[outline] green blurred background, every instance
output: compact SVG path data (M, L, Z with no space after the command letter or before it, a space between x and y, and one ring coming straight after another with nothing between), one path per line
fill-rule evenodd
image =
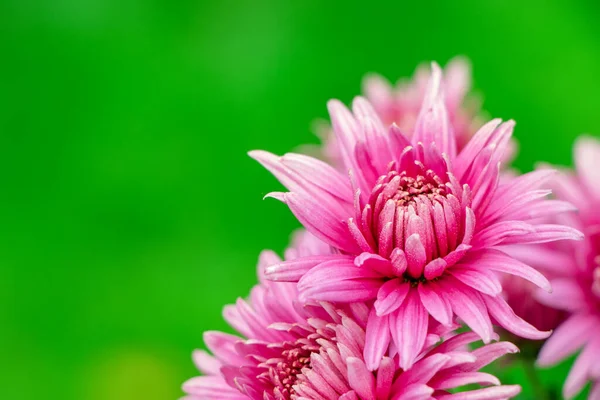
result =
M411 74L418 62L435 59L443 63L456 54L466 54L473 62L476 89L485 95L484 108L493 116L516 119L521 152L515 164L526 171L538 160L570 164L572 139L581 132L600 133L600 24L600 7L596 1L511 1L415 2L284 1L48 0L1 0L0 5L0 206L0 397L8 399L132 399L157 400L178 398L181 382L195 373L189 353L201 344L202 330L226 328L220 316L221 306L248 292L255 279L255 261L261 248L283 249L296 222L283 205L260 198L279 185L245 154L249 149L264 148L281 154L301 143L317 142L309 129L313 119L326 117L325 101L334 96L348 102L359 91L361 76L373 70L393 79ZM543 379L560 384L564 370L543 374ZM519 379L519 368L508 369L507 380ZM523 398L533 398L527 386Z

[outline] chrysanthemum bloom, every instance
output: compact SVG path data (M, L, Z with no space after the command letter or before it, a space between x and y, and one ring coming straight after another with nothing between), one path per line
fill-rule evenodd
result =
M411 137L415 129L415 125L426 93L427 83L432 75L428 65L420 65L411 79L401 79L396 85L392 85L384 78L375 74L368 75L363 82L363 93L386 127L394 122L407 137ZM455 133L458 149L462 149L484 121L478 114L480 109L478 100L469 95L472 86L471 69L469 61L462 57L457 57L449 61L443 72L442 83L445 89L445 104L448 114L449 122ZM321 124L316 127L318 136L322 137L324 157L335 165L343 165L341 158L341 149L329 125Z
M261 277L261 283L253 289L249 302L240 299L235 306L226 307L224 314L229 323L247 339L219 332L207 332L204 337L207 346L215 356L199 350L194 353L194 359L203 376L192 378L183 385L187 400L218 400L229 399L280 400L287 399L310 400L406 400L455 399L484 400L507 399L519 393L520 386L502 386L496 377L478 370L504 354L517 352L517 348L509 342L498 342L470 351L464 346L479 339L472 333L465 333L449 338L437 347L431 346L441 338L433 333L428 336L428 349L408 372L399 369L397 359L390 355L383 358L377 371L368 371L363 356L365 341L365 328L370 310L365 304L357 303L338 308L330 303L299 306L294 284L264 281ZM489 386L462 393L450 394L448 390L471 384ZM266 251L261 257L259 270L273 261L274 254Z
M344 164L349 176L321 161L305 156L290 154L280 157L259 150L250 154L273 173L291 192L269 194L286 203L306 229L341 252L336 255L274 264L267 269L267 278L278 281L298 281L301 299L344 302L369 301L376 300L367 325L365 360L370 371L376 369L391 340L399 350L401 368L409 369L424 348L430 316L445 325L452 324L454 313L487 343L491 340L493 330L491 317L507 330L522 337L541 339L548 336L516 316L500 295L502 288L495 271L521 276L550 291L550 284L540 273L497 249L501 245L550 242L561 239L581 239L581 234L573 228L555 224L539 224L537 218L571 209L570 204L546 198L548 191L539 188L550 173L543 171L499 181L500 161L512 134L513 122L491 121L480 129L459 154L441 91L441 71L435 63L423 106L417 119L412 140L407 139L394 124L386 128L369 103L363 97L354 100L352 113L338 101L332 100L328 105L335 133L341 146Z
M552 248L542 248L531 256L553 261L551 265L555 265L557 277L551 281L555 291L550 295L541 295L537 298L547 305L568 312L570 317L559 326L543 347L538 360L539 365L545 366L554 364L582 349L573 366L564 386L564 397L570 398L576 395L589 380L596 383L589 398L600 400L600 363L598 359L600 352L600 189L600 142L584 136L577 141L575 148L576 175L566 172L557 177L555 193L558 198L572 202L578 207L580 213L566 216L568 223L587 234L584 242L566 242Z

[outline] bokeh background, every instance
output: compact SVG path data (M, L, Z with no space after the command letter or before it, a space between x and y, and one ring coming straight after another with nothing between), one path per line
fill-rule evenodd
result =
M476 90L484 95L484 108L493 116L516 119L521 152L515 165L525 172L538 160L570 165L572 140L581 132L600 133L600 7L596 1L532 0L399 2L302 1L110 0L1 0L0 11L0 397L8 399L162 400L178 398L181 382L195 374L189 353L200 345L204 329L227 329L220 316L221 306L245 295L255 280L255 261L261 248L283 249L297 223L281 203L261 200L264 194L280 186L245 153L250 149L263 148L280 154L302 143L317 143L310 127L315 118L326 118L326 101L333 96L347 102L359 92L361 77L374 70L393 80L411 74L418 63L428 59L443 63L458 53L473 61ZM541 374L541 379L559 388L566 373L565 366ZM518 366L500 368L507 381L523 379L523 370ZM522 398L535 398L527 384Z

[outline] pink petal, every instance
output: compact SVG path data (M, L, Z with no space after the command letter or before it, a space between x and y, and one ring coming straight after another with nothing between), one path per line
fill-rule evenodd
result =
M493 296L500 294L502 291L502 287L497 277L494 273L479 267L457 265L449 270L449 273L464 284L480 292Z
M423 348L427 334L428 324L428 315L418 298L417 291L408 296L403 304L392 316L390 322L395 345L398 349L400 360L400 367L405 370L410 369ZM392 321L395 321L395 327Z
M192 398L200 398L210 400L245 400L247 397L235 389L228 386L223 378L219 376L201 376L190 379L183 384L183 390L187 393L197 397Z
M235 351L234 344L241 340L239 337L221 332L213 331L204 331L203 339L205 344L222 364L237 364L241 365L245 364L243 358Z
M198 369L200 371L204 374L209 375L218 375L222 364L214 357L205 351L203 350L194 350L193 355L193 359L194 363Z
M421 302L432 317L444 325L449 326L452 322L452 311L450 305L442 297L438 291L440 290L435 282L428 282L418 286L418 291Z
M442 379L435 379L435 383L431 384L437 389L450 389L470 384L489 385L500 385L498 378L493 375L486 373L474 371L475 372L462 372L456 373L446 376Z
M493 317L502 327L518 336L529 339L539 340L547 338L552 333L540 331L516 315L514 312L501 296L492 297L487 295L482 295L486 305L490 313Z
M539 224L534 226L534 231L520 235L511 237L503 241L503 244L525 244L544 243L562 240L581 240L585 237L580 231L569 226L550 224Z
M380 256L380 255L365 252L356 257L354 262L356 266L371 269L377 272L383 276L392 277L397 276L395 272L394 268L391 262L387 259Z
M432 354L418 361L408 373L403 374L399 377L394 385L394 388L399 387L404 387L418 383L427 383L441 370L446 367L447 364L451 357L445 354Z
M575 143L575 160L577 172L584 185L596 199L600 198L600 189L598 186L598 182L600 182L600 168L598 168L598 161L600 158L600 146L597 140L593 138L585 136L581 136Z
M471 253L468 261L464 263L480 266L481 269L490 269L494 271L506 273L513 275L518 276L527 280L549 292L551 291L551 286L549 281L538 271L514 258L500 251L492 249L488 249L475 253Z
M339 397L339 400L360 400L357 395L354 391L349 391L351 392L348 392ZM297 400L311 400L313 399L307 398L300 398Z
M434 391L435 390L424 384L414 384L402 389L400 393L392 398L392 400L429 400Z
M341 249L350 253L357 253L361 251L349 234L347 226L342 219L331 211L336 209L339 205L333 204L323 204L312 198L298 193L288 193L284 195L284 200L292 212L309 232L334 247Z
M473 136L466 145L458 156L455 165L455 170L457 178L462 178L463 174L468 170L472 162L483 150L487 145L494 132L497 132L497 127L501 124L501 119L494 119L482 126Z
M585 385L590 377L591 370L598 361L598 355L593 346L586 346L575 361L568 375L563 388L563 394L565 398L570 399L579 393Z
M410 290L410 284L402 281L397 278L388 281L382 285L377 295L377 299L374 304L378 316L386 315L398 309L402 304Z
M581 287L578 283L573 280L565 278L552 279L552 293L536 292L535 295L536 300L543 304L556 309L570 311L576 311L586 306L586 299Z
M476 247L489 247L508 242L509 239L515 237L520 239L526 235L534 233L535 231L534 227L527 223L519 221L502 221L487 227L479 232L474 239L473 244ZM512 243L520 243L519 240Z
M375 379L373 374L367 368L362 360L354 357L350 357L346 361L348 365L348 380L350 385L362 400L375 400Z
M377 371L376 384L376 399L385 399L389 398L390 393L392 386L393 381L396 368L394 360L388 357L384 357L381 362Z
M407 270L410 275L415 278L420 278L423 273L424 268L426 259L425 249L421 241L421 238L419 234L412 234L407 238L405 246L405 250L407 262Z
M470 353L477 358L475 361L470 363L459 366L457 369L461 371L477 371L499 358L507 354L514 354L519 352L519 350L513 343L507 342L496 342L477 348Z
M346 176L328 164L320 160L305 155L290 153L280 157L265 151L257 150L249 152L249 155L260 163L274 175L289 191L296 192L305 192L314 196L322 196L333 197L345 202L352 198L352 191Z
M333 282L313 287L309 289L300 292L300 299L303 301L309 299L324 301L347 303L366 301L374 299L381 285L380 280L363 280L355 281L345 281Z
M354 259L345 257L329 260L322 263L309 270L298 282L298 286L299 290L309 289L310 288L335 282L355 280L353 281L382 278L380 274L373 270L355 266Z
M371 309L366 329L366 339L364 349L364 357L367 368L371 371L377 370L384 355L387 352L391 337L390 332L389 319L387 315L383 316L376 316L375 309Z
M338 260L342 263L344 259L351 259L347 256L339 255L328 255L324 256L310 256L282 262L268 266L265 271L265 277L270 280L284 282L296 282L309 271L316 266L327 261Z
M445 271L448 264L444 259L440 258L436 258L427 264L424 269L424 275L427 280L432 280L441 276Z
M582 314L576 314L571 316L560 325L545 343L538 356L537 364L541 366L549 366L555 364L574 353L586 343L591 338L595 331L599 327L598 320L593 316Z
M521 387L518 385L505 385L499 386L491 387L453 394L441 395L436 397L437 400L502 400L511 398L517 395L521 392Z
M399 248L395 248L392 252L390 258L394 271L395 276L402 276L407 269L408 263L404 251Z
M456 139L454 135L454 131L450 123L445 103L441 86L442 73L440 67L434 63L432 65L432 74L428 84L423 104L415 125L413 138L412 142L415 144L421 142L425 144L435 143L442 153L446 153L452 160L456 154Z
M487 308L483 301L479 293L465 286L458 281L454 282L447 278L449 282L445 283L444 288L454 313L466 323L472 330L478 334L485 343L490 343L493 331Z

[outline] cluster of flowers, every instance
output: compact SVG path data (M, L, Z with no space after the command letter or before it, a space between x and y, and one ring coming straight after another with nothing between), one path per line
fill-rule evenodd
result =
M564 386L564 396L571 399L590 381L600 382L600 362L594 359L600 350L600 214L595 207L600 203L600 144L586 137L576 144L576 174L544 167L521 176L505 167L513 152L513 121L492 120L481 125L477 107L469 107L470 71L464 60L455 59L443 71L434 63L430 69L419 69L412 80L392 86L379 77L368 77L363 96L355 98L350 109L335 99L328 103L332 126L325 133L324 160L298 154L274 155L260 150L249 153L290 190L267 195L286 204L303 226L282 259L269 250L261 254L258 267L259 281L248 298L224 308L224 318L241 336L206 331L204 341L212 355L199 349L193 359L203 375L189 380L183 385L187 400L246 399L348 400L509 399L521 392L519 385L502 385L495 376L479 370L505 354L518 352L517 344L550 337L539 353L538 365L551 365L582 349ZM592 386L590 399L600 400L600 383ZM499 333L506 333L509 341L499 341Z

